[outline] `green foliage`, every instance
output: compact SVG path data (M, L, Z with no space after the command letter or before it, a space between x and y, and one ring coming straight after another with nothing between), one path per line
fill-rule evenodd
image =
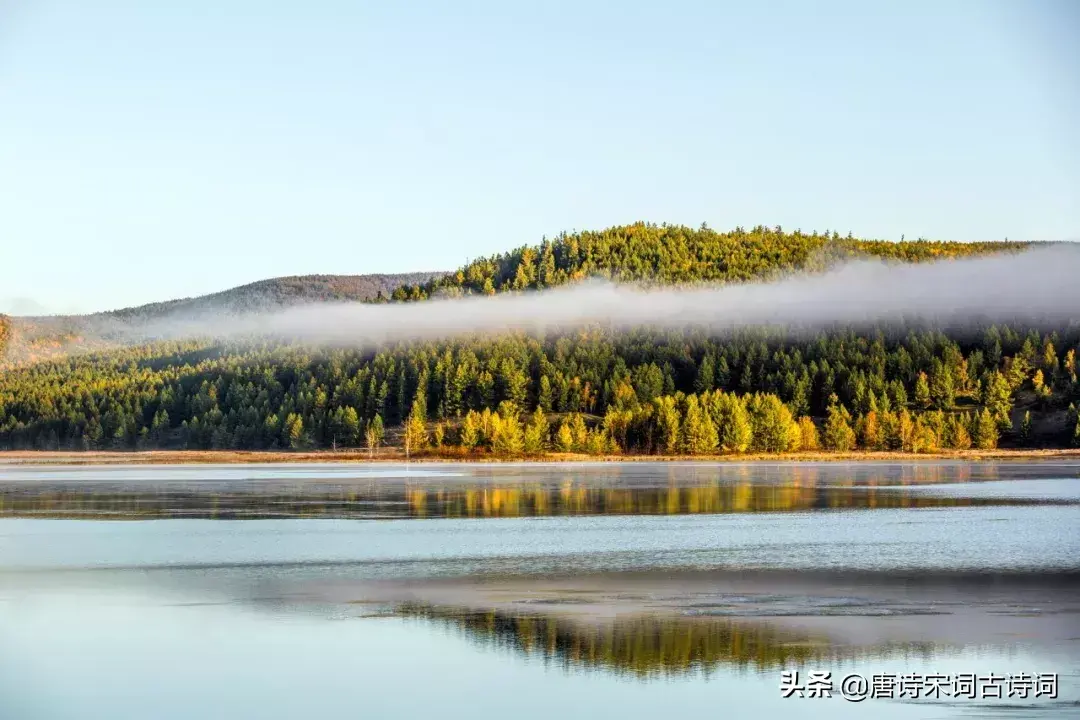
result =
M975 447L982 449L993 449L997 447L999 436L998 425L991 414L988 409L984 408L976 417L974 425L973 439Z
M319 349L295 344L170 342L9 367L0 370L0 448L104 448L165 447L254 449L366 445L374 451L384 440L384 425L399 428L411 451L427 443L427 422L445 425L443 442L456 442L470 451L533 452L550 444L563 451L585 452L600 446L647 453L778 451L812 447L817 430L812 419L828 415L820 440L826 447L855 445L848 433L854 416L861 446L877 449L909 449L933 436L943 447L963 443L967 429L956 420L924 417L921 440L918 418L908 412L909 395L920 410L982 404L1001 429L1007 429L1013 394L1037 366L1046 373L1046 406L1077 391L1073 349L1059 365L1054 348L1076 347L1080 334L1074 323L1046 336L1029 328L987 327L978 335L951 336L934 328L898 325L880 328L834 329L811 336L777 329L741 332L715 339L694 328L618 333L601 327L535 337L513 334L435 342L394 343L361 349ZM401 286L391 294L398 301L417 301L431 296L512 291L556 286L594 276L653 283L740 282L794 270L818 270L855 255L915 262L1019 249L1020 243L886 243L764 228L718 233L711 230L641 224L574 234L471 263L447 276ZM12 335L7 320L0 317L0 343ZM548 415L559 425L554 438L548 438ZM974 378L982 378L982 393L977 398ZM519 416L532 412L524 429ZM1063 368L1056 380L1050 365Z
M915 262L1017 250L1026 246L1022 243L889 242L841 238L838 234L790 232L758 226L750 230L739 228L724 234L705 227L694 229L682 226L639 223L593 232L563 234L554 239L475 261L453 273L424 282L399 288L391 296L398 301L437 297L549 288L596 276L614 280L678 284L700 282L734 282L769 277L793 270L821 270L845 258L871 256L885 259Z
M823 443L826 449L839 452L845 452L854 449L856 442L855 434L848 422L845 411L840 406L833 404L829 409L823 435Z

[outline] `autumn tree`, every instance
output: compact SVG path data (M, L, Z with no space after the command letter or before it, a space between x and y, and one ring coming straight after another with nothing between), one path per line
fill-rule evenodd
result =
M842 408L834 403L828 409L827 417L822 438L824 447L829 450L839 452L846 452L851 450L855 447L856 439L855 435Z

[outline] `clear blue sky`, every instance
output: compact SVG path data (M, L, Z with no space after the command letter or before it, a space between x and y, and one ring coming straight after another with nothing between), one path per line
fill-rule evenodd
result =
M640 220L729 227L762 223L886 238L1001 239L1076 239L1080 233L1080 6L1071 0L904 2L587 2L275 2L271 0L0 0L0 311L37 302L52 311L97 310L208 292L274 275L444 269L565 230L598 228Z

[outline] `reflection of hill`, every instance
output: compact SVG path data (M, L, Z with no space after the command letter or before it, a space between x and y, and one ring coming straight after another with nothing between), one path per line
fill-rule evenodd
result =
M1049 504L1044 500L991 497L961 497L913 492L905 487L876 488L872 485L754 484L750 482L656 487L607 487L579 482L520 484L454 484L445 486L374 483L361 486L313 481L307 484L261 483L244 489L224 484L206 483L198 491L190 486L155 483L143 489L127 486L47 485L43 483L0 483L0 516L259 518L276 517L399 518L494 518L601 515L651 515L786 512L839 509L931 508L984 505Z
M507 614L496 612L463 612L427 606L406 606L400 610L405 616L433 621L461 631L483 645L510 650L572 668L590 668L643 677L707 672L721 666L761 670L787 665L915 655L927 660L940 650L930 643L909 643L862 647L831 645L826 638L786 632L766 623L737 621L729 619L641 616L604 623L591 623L555 615Z

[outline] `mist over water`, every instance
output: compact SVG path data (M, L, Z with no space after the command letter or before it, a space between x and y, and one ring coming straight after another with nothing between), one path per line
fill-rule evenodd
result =
M1080 318L1080 246L1065 244L988 257L914 264L861 260L850 262L820 274L796 275L769 282L659 289L594 280L546 291L387 304L318 303L269 312L233 315L170 316L149 321L108 324L99 329L122 342L203 337L225 340L256 336L343 346L417 339L442 339L461 335L513 331L536 333L602 326L616 330L677 328L693 325L717 335L749 327L778 327L811 332L833 325L857 327L901 322L927 322L946 329L960 329L977 322L1019 322L1060 326Z

